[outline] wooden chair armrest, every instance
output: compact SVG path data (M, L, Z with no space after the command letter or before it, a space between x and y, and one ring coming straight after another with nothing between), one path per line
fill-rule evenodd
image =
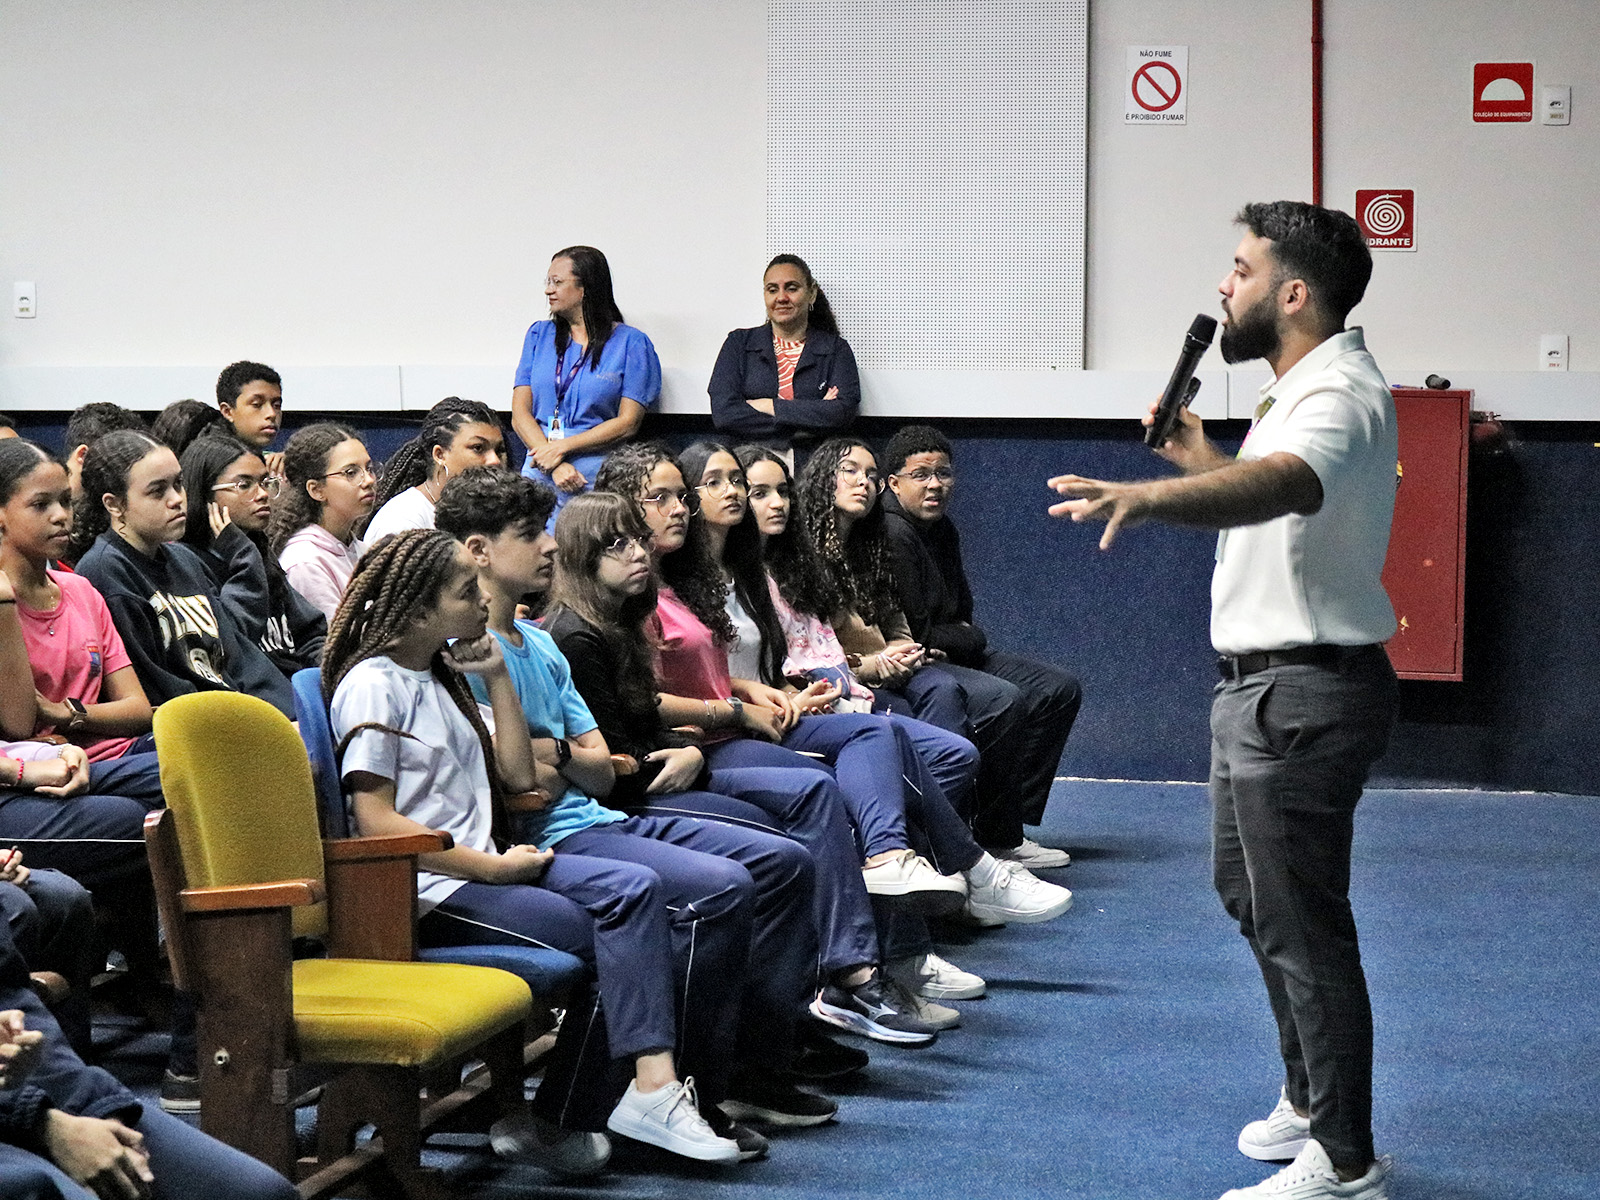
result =
M328 862L355 861L407 857L427 853L439 852L453 848L453 838L449 833L436 831L428 834L404 834L381 836L331 839L324 842L324 858Z
M541 788L535 788L527 791L506 796L505 806L508 813L542 812L549 808L552 800L551 794Z
M325 897L325 888L320 880L301 879L252 884L182 889L179 895L183 912L192 913L297 907L321 902Z
M672 732L677 733L695 745L704 741L707 735L707 730L700 726L694 725L674 726Z
M610 759L615 775L619 777L630 776L638 773L640 766L639 761L631 755L623 754L611 754Z

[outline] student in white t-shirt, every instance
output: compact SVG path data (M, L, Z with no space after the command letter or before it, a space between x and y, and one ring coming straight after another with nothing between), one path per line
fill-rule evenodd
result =
M707 872L705 895L671 913L655 872L620 860L597 872L593 861L574 857L572 870L550 849L506 843L505 794L532 791L538 777L523 710L497 640L486 632L487 610L472 556L448 534L414 529L381 541L362 558L330 629L322 672L344 783L360 833L371 837L439 829L452 835L454 847L419 857L419 939L426 945L501 943L555 946L594 964L605 1008L606 1034L612 1058L632 1061L633 1079L605 1123L612 1130L706 1162L738 1160L740 1145L716 1134L699 1111L693 1080L678 1078L673 1051L715 1064L721 1056L713 1046L679 1046L679 1003L722 1013L745 967L751 933L751 877L738 863L706 857L723 869ZM610 1151L603 1135L562 1131L546 1119L526 1131L525 1145L554 1143L589 1170L599 1170ZM464 673L481 676L497 728L520 733L493 743ZM684 996L675 983L675 950L684 961ZM685 1036L701 1023L684 1019Z
M445 482L472 466L499 466L508 462L504 433L495 412L479 402L449 396L430 409L416 437L403 444L385 464L375 501L376 510L364 532L364 544L369 548L386 535L408 529L432 529L434 505Z

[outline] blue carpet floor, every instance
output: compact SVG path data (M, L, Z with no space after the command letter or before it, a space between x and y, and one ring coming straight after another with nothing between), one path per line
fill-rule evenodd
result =
M943 954L990 980L990 997L961 1005L965 1024L927 1051L873 1050L873 1066L842 1092L838 1124L775 1137L771 1160L724 1170L684 1165L646 1148L620 1146L609 1174L578 1187L491 1161L470 1137L433 1152L466 1195L795 1199L820 1196L960 1200L1029 1196L1112 1200L1208 1200L1270 1172L1235 1151L1237 1128L1271 1108L1281 1081L1273 1028L1255 966L1209 890L1206 792L1196 785L1060 782L1041 840L1071 848L1074 866L1052 876L1075 889L1075 909L1055 923L961 935ZM1373 791L1360 808L1353 891L1378 1027L1374 1126L1380 1151L1394 1154L1396 1200L1595 1200L1600 1187L1600 799L1547 795Z

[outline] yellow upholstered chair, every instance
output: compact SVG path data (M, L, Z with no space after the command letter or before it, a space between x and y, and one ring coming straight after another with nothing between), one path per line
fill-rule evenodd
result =
M482 1100L510 1107L522 1100L523 1030L532 997L523 980L493 968L415 962L416 855L450 845L445 834L321 841L310 769L304 745L287 719L264 701L236 693L206 692L166 701L156 712L154 729L167 808L146 820L146 836L175 983L197 997L203 1129L302 1181L304 1196L329 1194L359 1171L373 1194L432 1195L436 1183L420 1166L421 1138L428 1123ZM297 1064L339 1065L319 1101L317 1160L296 1161L292 1075ZM422 1106L423 1074L471 1055L489 1065L486 1079ZM332 957L292 960L292 937L322 938ZM357 1149L355 1133L370 1123L377 1136Z

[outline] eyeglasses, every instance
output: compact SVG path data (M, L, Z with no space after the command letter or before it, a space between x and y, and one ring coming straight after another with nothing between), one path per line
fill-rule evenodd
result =
M854 462L846 461L839 464L837 471L837 476L840 480L851 483L864 478L870 487L881 493L885 485L883 478L876 469L864 469Z
M693 513L697 507L697 497L695 493L675 490L665 490L649 494L639 497L639 504L654 507L660 514L670 512L674 506L680 504Z
M318 478L327 479L337 476L352 484L365 477L377 482L380 477L380 469L372 464L352 464L337 471L326 473Z
M547 276L544 282L547 288L555 288L567 282L574 280L576 277L570 277L560 278Z
M953 469L945 467L939 468L918 468L910 472L895 473L895 477L908 478L920 484L925 484L935 479L942 484L948 485L952 483L954 479Z
M601 554L619 558L625 558L635 550L648 555L648 548L647 539L632 535L620 535L602 549Z
M748 493L748 484L744 476L736 476L723 479L715 479L697 486L696 491L705 492L712 496L722 496L731 490L743 493Z
M263 490L269 498L275 498L281 490L282 480L279 475L270 475L263 476L245 476L232 482L213 485L212 492L233 491L241 495L247 495L258 489Z

